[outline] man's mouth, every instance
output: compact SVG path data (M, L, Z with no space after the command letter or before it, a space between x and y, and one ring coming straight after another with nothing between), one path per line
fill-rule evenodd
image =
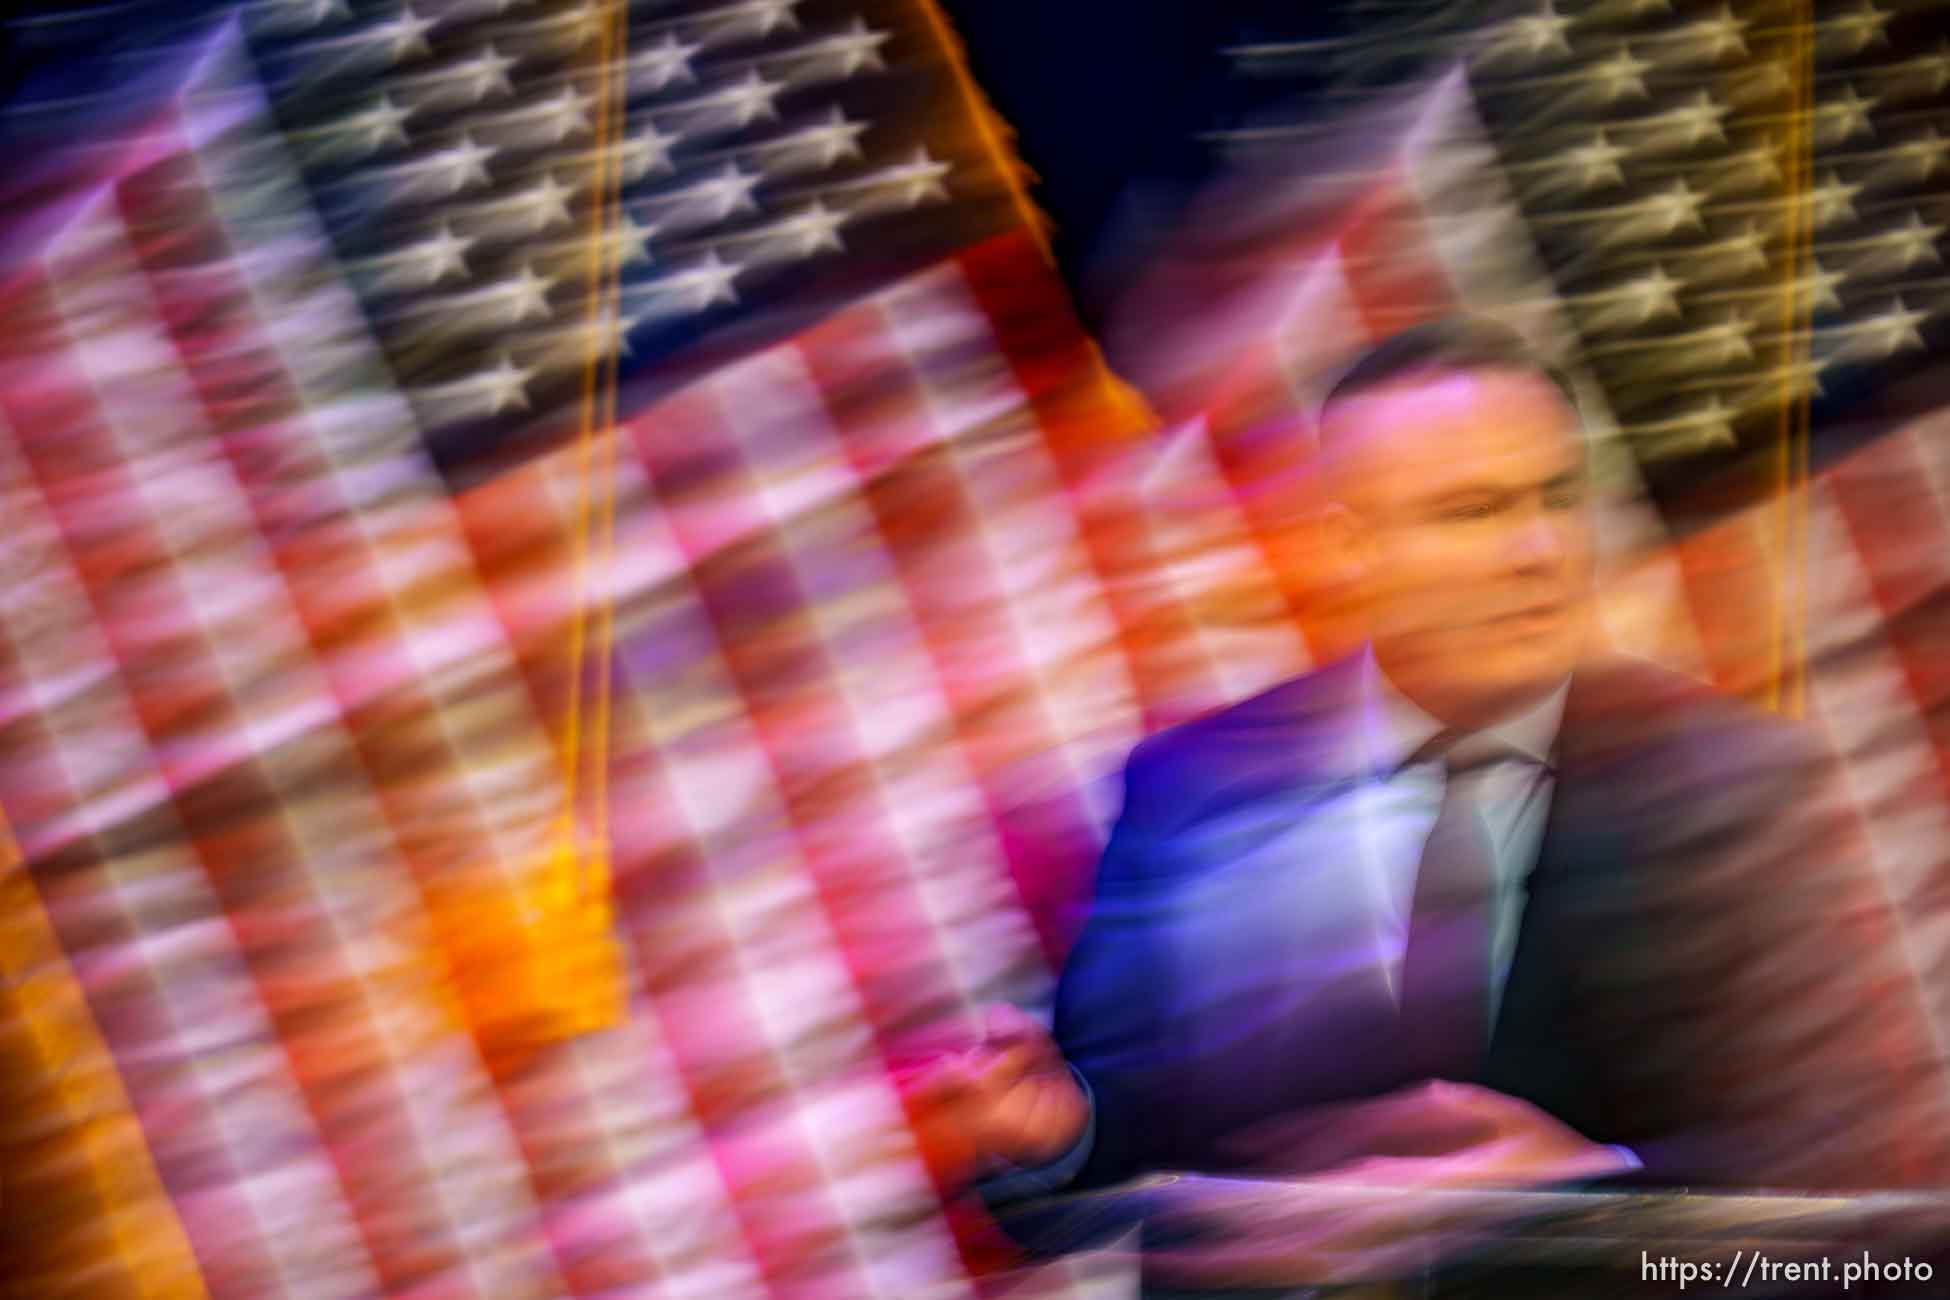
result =
M1525 630L1547 626L1561 620L1567 612L1568 606L1564 601L1543 601L1520 607L1497 616L1489 620L1491 626L1508 629Z

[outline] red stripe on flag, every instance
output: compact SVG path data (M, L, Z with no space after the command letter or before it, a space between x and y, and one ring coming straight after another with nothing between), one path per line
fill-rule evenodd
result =
M435 901L501 860L412 654L395 597L375 568L368 524L344 497L301 396L265 328L229 237L198 179L198 162L185 148L125 181L119 207L158 314L209 427L210 443L225 459L241 503L268 550L323 687L333 696L343 723L326 743L338 749L352 788L371 795L396 848ZM517 1233L487 1253L464 1244L452 1203L416 1123L407 1069L432 1043L397 1041L403 1024L430 1035L451 1026L444 987L388 981L386 996L407 1001L419 1015L392 1018L393 1036L370 1014L369 989L356 978L334 991L344 1019L335 1054L317 1050L318 990L311 990L310 1018L279 1025L308 1102L326 1135L372 1257L387 1287L419 1286L438 1274L487 1290L514 1285L543 1246L538 1237ZM303 933L314 963L337 946L328 899L311 900ZM279 826L277 790L265 784L222 813L256 809L262 826ZM248 895L230 899L233 923L249 939L254 915ZM306 890L318 889L295 845L281 845ZM241 714L222 728L241 737L250 733ZM387 1160L372 1159L375 1140L387 1146ZM257 852L249 856L258 869L274 859Z
M1378 339L1452 308L1457 293L1423 224L1420 209L1411 196L1404 177L1392 173L1362 199L1339 233L1338 245L1346 279L1371 338Z
M1944 797L1950 797L1950 622L1945 616L1946 593L1950 593L1950 528L1927 484L1926 470L1909 435L1892 435L1872 443L1825 473L1824 479L1845 520L1880 614L1882 629L1900 665L1921 724L1930 738Z
M139 1121L158 1174L172 1197L199 1269L213 1295L280 1295L278 1263L244 1191L246 1173L225 1136L220 1097L196 1082L186 1052L173 1040L178 1020L164 994L164 977L143 941L157 933L153 922L145 929L122 897L112 867L122 841L140 834L149 818L136 818L107 836L94 833L65 836L58 848L35 854L23 834L25 868L44 884L47 917L69 959ZM68 821L88 802L63 763L61 740L49 732L46 717L31 699L30 674L7 635L0 635L0 697L11 705L0 735L0 794L13 825L30 830ZM194 924L182 909L186 890L178 890L170 925ZM222 915L214 900L200 922ZM78 636L66 648L77 656L85 647ZM151 873L166 869L152 857L145 866Z
M9 286L4 305L12 325L0 350L7 373L0 387L0 403L57 525L128 694L140 732L171 795L168 817L222 901L225 921L287 1049L287 1063L305 1080L302 1061L288 1054L303 1012L278 974L287 955L240 923L302 857L277 821L248 811L276 807L276 797L246 745L249 733L183 590L180 576L103 413L74 364L66 327L44 272L34 271ZM301 1094L315 1124L331 1131L316 1076ZM226 1251L205 1266L214 1280L245 1263ZM358 1189L351 1168L337 1158L343 1193L357 1207ZM259 1170L234 1168L229 1175L240 1185ZM367 1233L367 1247L376 1251L381 1242ZM266 1294L280 1289L266 1278Z
M1713 684L1730 693L1750 695L1765 686L1764 678L1771 660L1767 638L1779 615L1772 602L1773 578L1772 563L1761 530L1770 525L1753 512L1743 512L1686 536L1673 544L1687 598Z
M699 605L748 725L766 757L796 855L812 891L821 925L832 934L878 1051L872 1060L830 1063L835 1070L890 1064L894 1033L945 1008L953 985L932 945L914 948L905 970L887 967L874 915L853 905L862 890L875 894L874 880L901 862L904 852L863 760L864 750L837 693L836 669L810 623L810 598L773 523L765 514L718 390L736 381L720 377L670 397L625 426L689 567ZM805 1274L809 1264L844 1268L837 1259L811 1260L799 1239L818 1219L796 1226L749 1214L745 1229L767 1277L789 1294L821 1283ZM777 1156L730 1143L719 1154L743 1210L756 1208ZM742 819L753 832L763 809L747 809ZM919 935L913 918L901 917L897 928ZM804 1100L796 1093L782 1104L792 1106Z
M1085 810L1075 802L1074 776L1058 756L1059 735L1040 699L1008 612L1009 598L981 541L981 510L932 416L911 361L878 311L868 306L834 318L807 335L799 350L823 395L854 469L935 670L958 742L968 760L1018 894L1037 926L1045 955L1054 965L1067 943L1067 911L1086 889L1080 873L1088 870L1098 847ZM1033 790L1071 792L1064 807L1039 806L1023 796Z
M740 1181L710 1136L791 1095L792 1085L743 987L739 945L715 894L714 871L738 872L738 853L711 854L695 834L675 793L628 653L619 650L615 663L608 823L619 936L629 946L642 997L632 1012L654 1018L669 1058L635 1061L641 1069L663 1071L682 1097L684 1118L696 1124L699 1152L726 1193L722 1213L734 1239L720 1247L727 1255L744 1250L743 1241L768 1240L764 1206L791 1186L814 1187L819 1180L818 1160L802 1143L778 1142L771 1178ZM506 631L539 717L562 720L572 677L565 670L568 629L577 601L570 545L577 485L558 462L575 451L531 462L467 490L455 503L499 621ZM617 467L616 550L627 570L657 581L661 545L647 509L633 491L641 478L627 463ZM791 1228L799 1236L767 1247L774 1255L828 1258L844 1247L844 1223L833 1209L807 1214L803 1205ZM626 640L657 636L659 620L677 609L661 586L618 593L618 626ZM613 1266L619 1250L648 1282L671 1271L654 1230L647 1240L622 1242L601 1257ZM642 625L641 602L651 605L650 627Z
M853 957L863 957L873 919L850 906L863 887L878 903L888 901L871 883L883 872L897 871L906 856L837 685L839 672L813 623L811 595L785 539L767 516L722 403L730 399L709 383L668 400L628 426L653 483L692 482L697 492L665 503L678 540L693 563L698 594L716 632L716 640L771 762L800 847L828 899L833 928ZM948 997L953 986L937 952L919 948L899 980L872 964L854 963L855 980L877 1031L912 1022ZM924 918L909 916L889 920L918 938L927 934ZM721 545L725 528L746 540L735 546Z
M1091 488L1113 474L1116 463L1140 454L1158 436L1155 421L1117 381L1076 319L1060 281L1027 233L1017 231L992 238L961 252L956 259L971 296L990 325L997 350L1029 404L1067 492L1095 575L1115 618L1125 661L1150 730L1162 723L1183 671L1171 662L1176 649L1194 641L1192 620L1181 601L1137 602L1135 587L1152 557L1135 501L1096 499ZM1060 940L1050 953L1057 958L1067 943Z

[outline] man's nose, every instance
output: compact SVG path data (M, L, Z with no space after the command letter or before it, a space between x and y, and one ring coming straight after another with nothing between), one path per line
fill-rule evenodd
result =
M1508 553L1513 565L1523 569L1554 569L1564 561L1567 547L1561 520L1544 510L1531 510L1514 521L1512 534L1508 540Z

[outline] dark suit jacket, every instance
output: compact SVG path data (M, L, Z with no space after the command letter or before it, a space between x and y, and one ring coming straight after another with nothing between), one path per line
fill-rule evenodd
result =
M1831 763L1800 729L1648 665L1608 659L1579 670L1568 693L1550 811L1481 1084L1537 1103L1593 1140L1630 1145L1660 1181L1749 1187L1832 1188L1950 1184L1950 1088L1889 908ZM1097 1137L1081 1183L1105 1183L1154 1167L1219 1171L1236 1167L1239 1132L1315 1104L1371 1096L1411 1081L1396 1062L1393 1003L1384 986L1331 964L1305 936L1309 892L1332 873L1359 870L1345 816L1324 814L1322 799L1363 776L1347 759L1358 713L1359 660L1350 660L1146 740L1127 762L1125 803L1099 868L1096 903L1059 984L1056 1037L1095 1094Z

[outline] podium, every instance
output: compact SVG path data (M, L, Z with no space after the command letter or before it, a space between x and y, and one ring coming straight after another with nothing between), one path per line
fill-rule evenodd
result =
M1599 1300L1740 1295L1744 1297L1950 1297L1950 1191L1824 1195L1623 1189L1601 1185L1533 1190L1431 1190L1162 1173L1113 1188L1037 1199L997 1210L1002 1226L1030 1255L1043 1258L1117 1243L1140 1251L1145 1300L1367 1296L1487 1300L1534 1297ZM1208 1263L1223 1254L1225 1279L1184 1277L1186 1256ZM1318 1241L1351 1236L1374 1244L1351 1254L1319 1251Z

